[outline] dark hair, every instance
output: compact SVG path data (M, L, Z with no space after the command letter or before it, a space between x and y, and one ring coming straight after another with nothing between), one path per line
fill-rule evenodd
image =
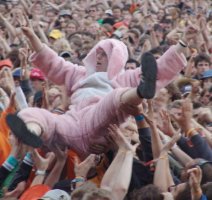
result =
M132 193L131 199L134 200L163 200L163 195L162 195L160 190L157 186L150 184L137 190L134 190Z
M191 200L192 198L191 199L191 194L190 187L188 183L186 183L185 189L178 193L176 197L175 196L175 200Z
M106 24L110 24L112 27L115 23L115 20L112 18L107 18L103 19L103 22L101 23Z
M7 54L6 58L10 59L13 64L14 68L16 68L20 67L21 62L19 56L19 50L17 49L13 49L12 51Z
M195 57L194 62L196 68L198 64L198 63L204 61L210 64L211 64L210 58L207 54L203 53L200 53L199 55Z
M163 51L161 47L159 46L157 47L156 47L150 50L149 52L153 54L158 54L162 55L163 53Z
M179 89L174 83L170 83L170 84L166 86L166 88L168 92L168 93L171 97L171 101L180 100L181 98L181 93Z
M203 105L199 102L193 102L193 109L197 109L201 107L203 107Z
M136 38L139 38L140 36L140 30L136 29L137 28L133 28L131 29L127 32L135 34Z
M206 163L201 166L202 174L202 179L201 184L204 184L208 182L212 182L212 163Z
M133 58L129 58L127 62L125 63L135 63L136 64L136 68L140 67L140 63L134 59Z
M118 9L121 10L121 9L118 5L114 5L112 8L112 10Z
M212 188L211 190L212 186L212 182L208 182L210 183L207 183L203 185L202 186L203 193L206 195L207 199L212 199Z

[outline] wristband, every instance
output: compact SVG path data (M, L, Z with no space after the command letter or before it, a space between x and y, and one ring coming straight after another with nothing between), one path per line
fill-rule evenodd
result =
M37 170L35 174L37 176L38 175L45 176L46 175L46 171L44 170Z
M187 44L184 44L186 43L181 40L179 40L179 43L182 47L186 48L187 46Z
M186 132L186 136L189 137L190 137L191 134L195 131L197 130L194 128L192 128L190 129Z
M9 156L5 162L4 161L3 165L7 170L12 171L15 167L17 165L18 161L15 157L11 156Z
M23 162L28 165L31 166L33 166L33 161L31 157L31 153L28 152L25 156Z
M143 115L137 115L139 116L135 116L135 120L139 122L139 121L143 121L145 119Z
M85 182L85 178L81 177L77 177L71 181L72 183Z
M84 183L85 182L85 178L81 177L76 177L76 178L72 180L70 186L71 184L71 191L75 190L76 188L76 183Z

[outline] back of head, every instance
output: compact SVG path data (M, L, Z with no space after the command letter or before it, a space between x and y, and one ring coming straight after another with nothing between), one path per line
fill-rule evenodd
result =
M141 188L142 189L135 190L132 195L132 200L163 200L163 194L162 196L161 192L158 187L155 186L151 184L150 184L146 186Z
M82 200L112 200L111 196L108 191L107 191L100 189L96 189L96 191L92 191L85 194Z
M192 198L191 197L191 193L189 184L186 184L186 188L185 186L184 190L180 191L175 198L175 200L191 200Z
M76 189L72 192L71 197L73 200L81 200L87 192L91 192L96 190L96 185L90 182L88 182L84 184L80 187Z
M212 199L212 182L208 182L210 183L207 183L203 185L202 186L203 193L205 194L208 200L211 199Z
M202 180L201 184L204 184L208 182L212 182L212 165L211 161L209 164L209 162L205 162L202 166L200 164L200 166L202 170Z

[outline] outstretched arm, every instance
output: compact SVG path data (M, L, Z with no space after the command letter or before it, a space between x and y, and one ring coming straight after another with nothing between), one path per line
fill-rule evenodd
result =
M157 91L169 84L178 74L186 65L187 63L185 55L184 55L187 48L187 44L186 41L190 41L193 37L194 38L197 31L194 27L188 27L185 31L181 41L177 44L169 48L169 50L164 53L157 61L158 68L157 83L156 81L157 87ZM140 77L141 71L140 69L137 69L133 70L129 70L124 73L117 76L114 80L115 82L124 87L137 87L140 82Z
M57 53L52 50L41 42L40 40L31 28L27 27L25 27L21 29L25 35L29 40L30 44L32 48L35 52L30 58L30 61L37 67L41 69L48 78L50 80L59 85L63 85L64 84L68 89L75 84L75 82L85 75L86 71L84 67L81 67L65 61L65 60L57 55Z
M108 169L105 174L101 183L101 188L107 190L108 190L113 194L114 200L123 200L128 190L131 178L132 168L133 156L133 152L131 144L127 141L126 140L120 131L120 129L115 125L111 125L109 131L110 129L110 135L112 139L119 147L119 149L116 155L116 156Z

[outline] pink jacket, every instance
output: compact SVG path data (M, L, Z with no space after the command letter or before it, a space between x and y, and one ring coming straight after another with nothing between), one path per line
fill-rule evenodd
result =
M55 52L45 45L39 53L35 53L30 57L30 61L37 67L41 69L50 80L59 85L65 85L71 100L71 104L75 106L75 109L79 110L89 105L95 101L96 102L113 89L127 87L137 87L140 81L140 76L141 72L140 67L134 70L124 71L124 67L128 58L128 52L124 43L114 39L107 39L99 42L89 53L83 62L85 67L74 64L66 61L62 58L58 56ZM157 60L158 66L158 71L157 90L161 89L171 82L179 72L183 69L187 62L183 54L181 55L177 53L175 48L173 45L161 58ZM95 73L96 59L96 49L99 47L103 48L109 58L107 74L99 75L99 73ZM85 92L91 91L95 89L92 94L85 96ZM78 91L82 90L82 92Z

